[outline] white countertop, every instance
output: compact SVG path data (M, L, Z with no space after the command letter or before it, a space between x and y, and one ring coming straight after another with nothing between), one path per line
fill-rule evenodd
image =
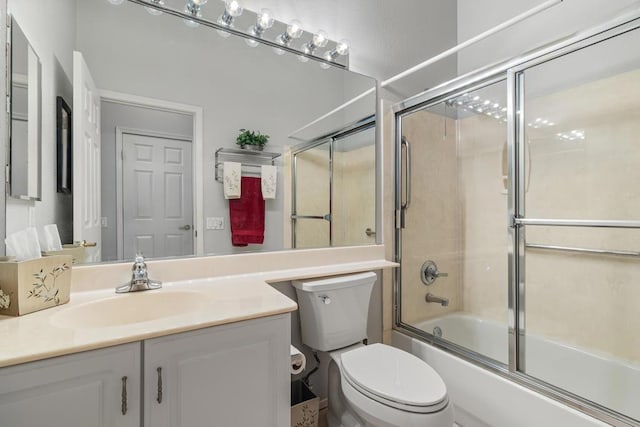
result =
M355 262L340 263L246 274L240 274L180 281L165 282L162 289L126 294L115 294L114 287L95 289L91 286L80 292L74 292L75 283L72 287L71 301L67 304L18 317L0 316L0 367L8 366L52 357L121 344L207 327L291 312L297 310L297 304L272 287L269 283L309 277L316 277L395 267L397 264L383 260L364 260ZM70 311L95 317L85 322L68 322ZM87 309L87 305L108 299L112 300L100 310ZM145 312L145 320L127 324L127 315L135 316ZM181 305L180 297L186 295L189 301L196 301L198 307L193 310L188 301ZM124 305L134 309L114 311L120 308L118 299L124 301ZM106 314L107 320L101 318L96 324L97 316ZM167 311L158 312L159 302ZM177 305L170 304L174 297Z

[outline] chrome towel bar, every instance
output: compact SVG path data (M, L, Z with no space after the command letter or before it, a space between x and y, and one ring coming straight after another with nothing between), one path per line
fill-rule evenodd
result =
M640 252L628 251L607 250L586 248L572 247L551 245L533 244L526 244L525 247L531 249L540 249L547 250L564 251L580 253L598 254L603 255L621 256L640 257Z

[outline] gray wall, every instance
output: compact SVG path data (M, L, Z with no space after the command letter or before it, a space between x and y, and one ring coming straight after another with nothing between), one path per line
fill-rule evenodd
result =
M101 104L101 171L102 179L101 183L102 189L101 195L102 217L107 219L107 226L102 229L102 261L117 260L117 217L116 206L117 202L116 193L116 161L118 153L116 151L116 128L121 127L144 131L149 131L189 137L193 138L193 116L103 101Z

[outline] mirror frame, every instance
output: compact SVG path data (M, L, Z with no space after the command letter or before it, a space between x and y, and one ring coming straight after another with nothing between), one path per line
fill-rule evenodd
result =
M37 102L34 110L32 103L28 103L27 112L27 117L28 121L33 120L35 114L36 126L36 136L35 136L37 155L36 170L36 188L35 195L25 194L18 194L14 191L13 178L14 165L12 165L13 133L13 85L14 85L12 68L13 64L13 37L15 27L20 27L13 16L7 14L7 46L6 52L7 112L7 143L6 162L7 167L6 176L6 191L9 196L20 200L35 201L42 201L42 64L39 56L25 35L29 52L32 52L37 60L36 75L34 79L27 76L28 81L32 80L37 83L35 89ZM31 166L27 160L27 170ZM30 90L28 85L27 91L29 96ZM28 133L28 139L27 144L31 138ZM29 178L29 171L27 175Z

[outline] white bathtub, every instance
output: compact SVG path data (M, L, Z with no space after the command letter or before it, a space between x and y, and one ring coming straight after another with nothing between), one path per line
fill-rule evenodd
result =
M573 347L539 336L529 334L526 338L526 368L528 374L636 419L640 419L640 365ZM466 411L474 421L458 420L465 425L510 425L500 421L508 419L507 413L497 418L483 418L483 409L470 410L461 402L456 402L454 394L460 394L462 401L479 400L495 400L487 397L487 391L493 387L489 383L498 381L500 390L506 393L504 399L513 400L518 393L553 404L554 410L531 412L529 408L536 407L531 402L523 407L530 417L528 421L518 419L519 425L542 425L545 415L556 414L547 420L558 426L556 417L575 416L579 423L573 424L570 417L561 425L600 425L594 420L518 385L429 345L396 332L393 343L421 357L431 364L438 362L446 372L441 373L447 385L457 384L465 390L453 391L452 397L463 416ZM507 362L508 337L506 325L464 314L453 314L423 322L415 326L432 334L436 326L441 329L443 338L504 363ZM485 378L472 385L458 378L463 366L476 368L485 372L477 378ZM559 415L558 409L563 409L567 414ZM585 424L588 420L597 424Z

